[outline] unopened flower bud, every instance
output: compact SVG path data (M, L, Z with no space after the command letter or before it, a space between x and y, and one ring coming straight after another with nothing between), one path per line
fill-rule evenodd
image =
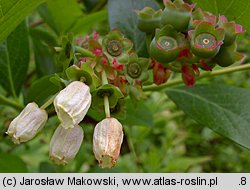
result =
M83 129L78 125L72 128L68 129L66 129L60 125L61 126L58 126L53 135L50 144L50 159L59 165L64 165L66 164L75 157L80 148L84 135Z
M104 167L110 168L114 166L119 156L120 152L121 145L123 140L123 131L121 123L118 120L114 118L105 118L105 119L98 123L95 128L94 130L93 141L93 149L95 156L99 163L102 168L106 168Z
M71 83L57 95L54 101L55 111L56 109L57 114L62 126L67 129L69 128L73 128L73 127L81 122L86 114L91 104L91 96L90 89L87 85L82 82L78 81L75 81Z
M48 118L47 112L44 110L39 108L37 104L33 102L28 104L27 105L22 111L10 124L7 132L5 133L12 137L12 139L15 144L19 144L21 142L25 142L31 139L42 129L46 122Z

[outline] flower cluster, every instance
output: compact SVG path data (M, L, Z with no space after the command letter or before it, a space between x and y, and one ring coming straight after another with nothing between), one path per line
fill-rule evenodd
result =
M84 133L82 127L79 125L90 108L91 102L91 97L90 88L84 83L80 81L73 81L57 94L54 99L54 108L61 123L56 129L50 141L49 155L51 160L58 165L64 165L74 158L79 150L84 137ZM93 143L93 151L101 167L113 167L119 155L121 146L123 139L123 131L121 123L115 118L108 117L96 125L94 132ZM36 103L33 102L28 104L18 116L11 122L7 132L8 135L12 137L13 142L17 144L28 141L35 137L38 132L44 127L48 117L47 112L41 107L40 109Z
M223 67L229 66L235 62L243 60L244 56L237 51L237 47L236 38L238 34L244 32L243 28L238 24L233 21L229 22L226 17L222 15L218 17L208 12L203 11L199 8L195 9L195 5L186 3L182 0L164 0L165 9L156 11L149 7L147 7L137 12L138 16L138 28L150 37L152 36L152 40L149 49L150 56L157 64L154 68L154 81L156 84L160 84L166 81L168 77L164 74L163 68L174 71L181 72L183 80L186 85L191 86L195 83L195 77L199 76L199 68L203 69L210 72L216 64ZM159 67L160 63L162 66Z

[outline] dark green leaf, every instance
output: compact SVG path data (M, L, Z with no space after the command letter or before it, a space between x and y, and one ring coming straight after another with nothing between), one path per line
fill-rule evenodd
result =
M196 7L200 7L204 10L211 12L217 15L225 15L230 21L233 20L242 25L245 29L249 30L250 28L250 24L249 20L250 16L250 1L248 0L240 0L242 1L236 0L193 0L193 2L197 3Z
M37 9L40 15L46 22L51 29L58 35L60 34L59 27L53 18L49 10L48 11L48 7L46 3L44 3L40 5Z
M127 112L126 119L121 121L123 122L121 123L132 126L132 125L136 125L152 127L153 125L153 113L148 106L146 106L144 102L142 100L137 103L135 107L135 105L131 100L127 100L126 103L126 108Z
M34 27L29 29L29 34L33 37L31 38L36 38L34 39L39 40L43 42L47 45L51 47L51 48L57 46L58 46L57 37L50 32L52 31L50 31L36 27L35 29Z
M167 91L168 96L188 115L202 125L206 126L210 128L216 132L232 140L249 149L250 149L250 91L245 89L238 88L224 85L198 85L191 88L185 87L181 87L177 88L169 89Z
M0 44L0 83L4 88L7 92L8 91L11 95L16 96L19 94L21 87L25 79L28 67L29 59L29 45L28 38L27 27L25 22L23 22L9 35L7 39Z
M134 10L140 10L147 6L151 7L156 10L159 9L159 5L153 0L125 0L127 1L121 0L109 0L108 3L109 22L111 30L112 29L117 28L122 31L125 36L133 41L137 52L140 56L144 56L144 58L147 51L146 50L146 35L138 29L137 24L138 22L137 15Z
M37 73L39 77L41 77L45 75L49 75L50 74L55 73L55 64L52 52L50 47L44 44L41 39L43 35L43 34L47 34L40 30L34 29L33 28L30 32L32 36L33 48L35 56L36 70ZM44 37L46 41L49 41L49 43L53 43L55 47L56 45L56 41L53 42L53 38L46 35Z
M0 3L0 42L4 40L22 21L25 17L28 14L41 3L47 1L45 0L10 0L1 0Z
M51 74L55 72L54 64L54 60L52 55L47 46L43 45L40 40L34 40L33 38L33 48L35 56L36 70L39 77L46 75L47 75Z
M18 156L16 156L9 154L2 154L1 152L0 157L0 172L3 173L24 173L28 172L26 165Z
M49 76L45 76L35 81L29 89L28 88L27 94L26 103L31 102L35 102L39 105L42 105L44 102L49 96L54 94L59 91L59 87L55 86L49 79L55 75L47 75Z

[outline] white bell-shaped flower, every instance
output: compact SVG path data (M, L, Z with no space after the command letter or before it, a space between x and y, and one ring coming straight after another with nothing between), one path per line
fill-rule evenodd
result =
M123 140L123 129L121 124L117 119L113 118L106 118L100 122L95 126L93 138L93 149L95 156L98 161L100 166L103 168L107 167L110 168L114 166L119 156L120 152L121 145Z
M55 163L60 165L60 164L64 165L68 163L70 160L74 159L76 155L80 148L84 135L83 129L78 125L72 128L66 129L60 125L61 126L58 126L54 133L50 142L50 159L55 162Z
M87 85L82 82L78 81L74 81L71 83L65 88L61 91L59 93L54 100L54 106L62 126L67 129L69 128L73 128L74 126L79 124L83 119L87 112L91 104L91 96L90 89Z
M10 124L7 132L5 133L12 137L13 142L17 144L22 143L20 142L25 142L33 138L44 126L48 118L47 112L44 110L39 108L37 104L33 102L26 105L26 106L21 112Z

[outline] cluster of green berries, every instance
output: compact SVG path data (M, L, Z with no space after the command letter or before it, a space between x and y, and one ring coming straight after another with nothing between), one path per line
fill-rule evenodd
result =
M229 22L226 17L222 15L218 17L208 12L203 11L199 8L195 9L195 5L186 3L182 0L176 0L172 2L171 0L164 0L165 9L156 11L149 7L147 7L137 12L138 16L138 25L139 29L147 34L152 39L150 44L149 51L150 57L157 62L154 74L156 78L156 85L166 81L162 78L157 80L157 75L162 76L162 66L163 68L181 72L183 80L186 85L193 85L195 81L195 77L199 75L199 68L210 71L216 65L224 67L229 66L235 62L243 60L244 56L237 51L237 46L236 39L237 35L245 31L241 26L233 21ZM161 69L158 70L159 64L162 64ZM160 74L156 71L160 70Z

